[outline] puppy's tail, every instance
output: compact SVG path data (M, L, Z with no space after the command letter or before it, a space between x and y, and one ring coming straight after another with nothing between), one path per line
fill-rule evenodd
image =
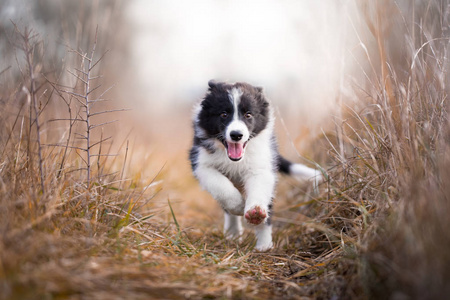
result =
M313 169L302 164L294 163L289 161L280 155L278 155L277 164L278 172L292 176L300 180L306 180L312 182L314 190L317 194L318 191L318 186L323 180L322 174L320 170Z

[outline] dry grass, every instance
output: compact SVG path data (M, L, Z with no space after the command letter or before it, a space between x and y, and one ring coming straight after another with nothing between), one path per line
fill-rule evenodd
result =
M146 158L141 147L120 141L115 147L104 140L104 131L92 132L91 143L82 139L83 127L74 123L75 118L87 119L86 102L80 103L79 91L86 87L84 71L75 71L88 57L83 52L91 53L95 39L84 49L72 54L72 65L62 66L76 75L64 74L48 69L40 36L27 35L22 28L10 36L17 52L24 51L28 62L17 59L17 66L1 72L0 166L0 299L60 298L91 299L207 298L360 299L370 298L433 299L444 298L449 292L450 239L448 235L450 202L450 126L448 118L449 22L450 7L446 1L431 1L408 10L389 1L359 7L372 38L359 40L363 67L353 78L353 95L345 95L335 128L312 141L312 148L327 149L315 157L321 165L327 166L327 179L317 197L311 199L306 188L288 179L281 179L274 219L274 249L268 253L255 253L253 236L248 231L241 242L224 240L220 224L221 212L208 195L201 192L189 172L185 148L168 155L158 154ZM68 120L54 131L55 111ZM153 166L150 177L146 178L142 165ZM97 112L115 109L98 102ZM92 93L94 100L109 88L103 87ZM20 77L11 70L16 68L23 72ZM96 124L113 120L108 117Z

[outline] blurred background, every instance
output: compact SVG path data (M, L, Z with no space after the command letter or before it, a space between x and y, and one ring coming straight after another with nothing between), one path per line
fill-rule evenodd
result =
M356 32L360 30L355 14L355 3L351 1L259 1L256 6L255 1L147 1L143 0L123 1L67 1L45 0L36 1L18 0L2 0L0 9L3 34L11 32L14 24L32 27L45 42L45 56L53 61L55 68L62 67L61 62L68 64L67 46L87 51L92 42L96 26L98 26L101 51L111 50L103 63L107 68L106 80L115 84L113 99L132 109L134 126L143 127L146 136L161 133L163 121L170 135L179 137L170 141L180 148L176 141L184 141L185 132L171 132L180 130L177 120L188 126L192 104L202 98L206 90L208 80L245 81L255 85L263 86L268 97L286 121L288 131L295 131L294 135L311 131L316 134L324 120L335 109L337 90L344 88L343 79L356 66L354 49L358 42ZM2 39L2 55L9 58L1 61L1 70L5 69L15 60L13 51L7 56L7 39Z
M357 59L363 53L358 45L358 34L364 34L365 29L358 20L355 1L292 1L223 1L113 1L1 0L0 6L2 38L1 45L3 59L0 68L13 78L20 78L22 59L13 43L14 26L32 28L42 41L40 50L45 73L64 87L76 86L76 78L68 73L80 64L72 52L88 53L95 39L95 33L98 27L97 56L109 51L100 64L103 87L114 86L107 95L113 106L132 109L112 117L121 121L104 128L106 132L112 134L117 147L123 146L125 140L130 141L131 154L126 170L129 174L139 171L144 179L161 175L171 191L179 185L197 185L186 178L191 178L187 154L192 139L191 124L191 109L194 103L202 99L210 79L234 82L245 81L262 87L275 108L277 120L276 126L281 150L290 160L308 162L303 158L318 160L322 149L313 149L310 144L326 127L333 126L335 117L339 117L340 97L349 89L348 80L354 69L364 67ZM66 124L46 128L49 137L67 134ZM54 105L51 118L61 117L65 109ZM176 174L164 172L174 168L178 169Z
M414 13L408 1L390 2L384 1L377 6L350 0L296 1L292 0L255 2L250 0L184 1L108 0L80 1L39 0L0 0L1 53L0 70L4 70L2 86L7 90L15 90L23 78L24 57L18 50L16 29L31 28L40 42L36 48L37 72L45 75L46 80L58 83L62 89L79 88L79 81L72 74L83 63L76 54L91 53L97 31L96 59L107 53L100 61L96 75L101 75L101 91L113 87L105 96L111 101L100 106L105 109L127 108L131 110L109 116L101 122L120 121L104 127L104 135L112 135L114 153L129 152L124 170L126 176L138 176L146 185L152 180L161 180L164 192L160 194L162 203L169 197L185 202L184 212L193 206L191 200L201 198L214 205L208 194L199 192L191 173L187 155L192 140L191 111L193 104L202 99L210 79L234 82L243 81L263 87L274 108L277 119L276 128L281 151L290 160L308 164L310 160L325 162L328 146L317 142L318 137L342 121L341 110L347 104L368 96L357 92L374 83L366 79L379 72L377 41L366 22L380 7L385 12L396 10L407 16ZM390 55L402 55L394 28L402 23L402 18L386 19L379 26L386 27L385 39L394 41ZM45 138L55 143L68 134L67 123L44 124ZM67 109L60 99L49 97L53 103L44 110L49 120L66 116ZM26 100L26 94L19 89L14 94L20 104ZM205 207L201 201L195 200L193 213ZM417 0L415 8L419 11L427 8ZM122 167L120 160L115 160L119 171ZM194 188L192 195L186 193Z
M127 17L132 27L131 48L132 68L136 73L141 88L150 92L150 97L144 103L157 109L164 109L174 103L184 104L202 96L205 91L205 83L212 78L231 81L245 81L265 87L267 94L276 105L289 106L291 112L311 108L321 108L325 104L332 102L340 76L349 65L345 60L348 48L348 30L351 30L350 18L353 13L353 2L345 1L260 1L256 6L254 1L204 1L186 2L168 1L164 2L139 0L129 4Z
M423 34L414 27L421 22L427 25L424 35L429 39L433 36L445 36L445 13L446 1L434 1L433 5L420 1L382 1L375 3L348 0L296 1L292 0L255 2L249 0L150 1L142 0L122 1L0 0L0 49L2 58L0 62L1 84L4 91L14 91L10 103L24 103L26 96L19 83L28 81L24 72L25 58L17 41L17 29L31 28L39 41L35 50L36 72L44 75L38 80L58 83L63 89L80 87L72 73L83 63L76 54L89 53L93 47L97 31L96 58L102 58L96 71L101 77L102 90L113 88L106 94L109 101L101 107L105 109L125 108L131 110L110 117L121 121L105 126L105 134L112 134L116 148L124 149L124 144L129 143L130 154L125 170L128 175L138 172L145 178L163 177L171 190L179 185L194 185L187 157L192 137L191 110L194 103L202 99L210 79L229 81L246 81L254 85L262 86L275 109L277 120L276 126L281 152L291 160L306 163L310 160L322 162L326 160L328 147L315 142L317 138L343 121L342 110L351 105L353 110L364 109L364 100L371 97L366 91L371 88L378 88L380 82L372 78L381 74L386 81L387 68L409 68L404 51L411 53L422 45ZM47 140L67 136L67 123L43 124ZM44 112L48 119L60 118L68 111L61 100L54 99ZM52 91L48 86L40 98L46 98ZM404 76L407 72L398 72L397 76ZM14 112L5 117L14 118ZM379 63L388 59L389 64Z

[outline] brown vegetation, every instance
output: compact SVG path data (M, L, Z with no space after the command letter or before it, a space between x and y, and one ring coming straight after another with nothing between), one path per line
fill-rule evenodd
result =
M313 158L326 169L326 180L319 195L311 197L305 187L288 179L281 179L274 219L274 249L266 254L253 251L254 239L250 233L245 234L243 241L227 241L221 232L220 212L207 195L200 192L193 178L188 176L187 149L145 158L141 145L130 146L128 139L112 144L107 133L110 122L120 118L120 113L111 118L111 113L121 109L104 103L103 98L110 88L102 86L105 46L97 44L97 35L89 28L89 43L83 39L80 48L68 50L70 64L56 67L45 55L47 45L33 30L15 26L8 38L16 57L14 65L0 72L0 299L60 298L107 299L251 298L316 299L363 299L368 298L441 299L450 293L450 242L448 213L450 209L450 126L448 118L449 82L449 24L450 5L445 1L429 1L406 8L389 1L378 1L370 5L361 5L360 9L372 38L359 40L364 66L352 78L352 93L336 97L342 100L340 118L333 129L312 140L311 148L326 149ZM151 178L143 178L143 164L156 167ZM101 114L103 119L93 118Z

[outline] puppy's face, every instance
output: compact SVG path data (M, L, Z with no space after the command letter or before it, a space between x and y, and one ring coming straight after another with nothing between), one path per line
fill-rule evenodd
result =
M250 140L265 128L269 119L268 103L262 93L262 89L243 83L229 84L210 81L208 92L201 104L201 109L198 116L198 124L206 134L207 138L219 140L225 148L229 159L233 161L240 161L244 156L246 147Z

